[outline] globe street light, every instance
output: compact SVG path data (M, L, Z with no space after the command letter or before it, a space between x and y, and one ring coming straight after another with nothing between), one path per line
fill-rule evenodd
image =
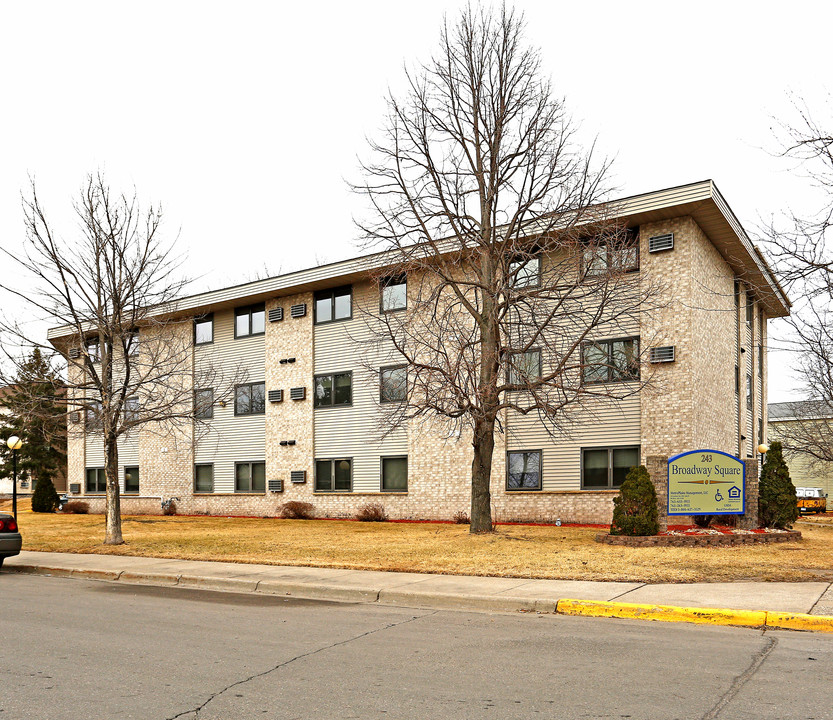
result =
M17 479L16 458L17 452L22 446L22 440L17 436L12 436L8 438L7 443L8 448L12 451L13 463L13 514L16 522L17 520Z
M757 446L757 449L761 456L760 463L761 467L759 470L759 478L763 467L765 454L769 451L769 445L765 444L766 443L762 443Z

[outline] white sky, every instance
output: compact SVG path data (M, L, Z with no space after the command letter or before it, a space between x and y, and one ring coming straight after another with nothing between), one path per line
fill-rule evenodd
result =
M358 254L351 216L362 213L362 200L348 191L345 179L357 179L357 156L366 156L366 136L378 136L386 88L402 88L402 63L426 58L435 48L444 11L454 16L461 3L424 0L420 4L357 0L350 2L37 2L5 2L0 9L0 137L0 246L13 251L24 237L19 194L34 174L43 204L70 234L69 204L87 173L102 168L113 188L136 188L142 200L162 203L169 233L180 232L179 249L188 256L186 273L200 278L192 290L220 287ZM808 206L806 184L783 160L773 157L772 117L793 119L787 93L798 93L821 112L825 100L833 3L792 1L788 6L756 2L560 2L527 0L515 6L526 13L529 40L541 48L545 67L588 140L598 135L598 149L613 157L616 183L624 196L712 177L752 236L760 219L787 206ZM770 402L795 397L785 352L771 357Z

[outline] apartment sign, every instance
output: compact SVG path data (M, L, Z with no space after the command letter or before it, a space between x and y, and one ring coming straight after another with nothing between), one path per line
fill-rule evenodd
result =
M709 450L697 450L679 454L668 459L668 515L718 515L743 514L745 506L745 464L734 456L719 451Z

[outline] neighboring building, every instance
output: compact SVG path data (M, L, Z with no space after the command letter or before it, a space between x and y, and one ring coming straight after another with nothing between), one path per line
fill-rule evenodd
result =
M768 405L768 427L770 440L780 440L786 445L797 445L796 431L800 429L799 436L804 435L806 440L800 444L826 443L833 447L833 411L827 403L816 401L772 403ZM784 454L793 484L797 487L821 487L833 502L833 462L815 461L810 454L785 449Z
M359 346L366 323L356 306L380 312L380 288L368 279L368 267L384 267L385 254L341 262L181 299L175 311L185 318L180 332L194 337L193 366L210 360L227 367L241 361L249 375L233 403L213 403L209 388L194 388L198 404L209 417L207 434L180 425L165 432L143 432L120 443L124 512L159 512L161 498L176 496L182 513L274 515L283 502L295 499L314 503L318 516L347 517L369 501L381 501L392 518L448 519L470 506L471 443L468 437L448 437L446 430L414 422L381 439L376 431L382 380L396 388L399 370L387 347L374 373L363 372ZM628 468L647 459L704 447L752 458L766 426L766 319L788 315L789 302L714 183L707 181L623 199L616 204L618 217L632 229L639 249L634 271L668 280L668 305L635 321L627 342L643 340L644 371L653 373L654 382L623 401L599 401L593 410L577 416L570 436L553 440L534 416L504 415L494 455L492 498L496 520L610 522L613 497ZM84 417L76 412L69 441L69 481L72 492L88 497L94 509L103 510L103 450L100 438L82 433ZM67 329L50 330L50 340L71 358L74 339ZM508 489L509 466L526 468L522 490ZM621 342L620 338L593 337L599 346ZM316 394L328 400L327 406L312 401ZM407 278L399 296L407 299Z

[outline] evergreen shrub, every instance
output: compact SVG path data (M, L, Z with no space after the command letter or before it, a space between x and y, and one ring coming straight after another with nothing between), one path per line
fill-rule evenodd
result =
M33 512L46 513L52 513L59 507L60 500L51 477L48 473L43 473L37 480L34 492L31 499L31 508Z
M766 455L766 461L763 466L759 483L759 522L762 527L770 527L782 529L788 529L799 518L799 510L797 504L796 490L791 480L788 467L783 455L783 450L781 442L773 440Z
M630 469L620 489L619 495L614 500L613 519L610 530L610 535L646 536L658 534L659 530L657 498L656 491L645 466L638 466Z

